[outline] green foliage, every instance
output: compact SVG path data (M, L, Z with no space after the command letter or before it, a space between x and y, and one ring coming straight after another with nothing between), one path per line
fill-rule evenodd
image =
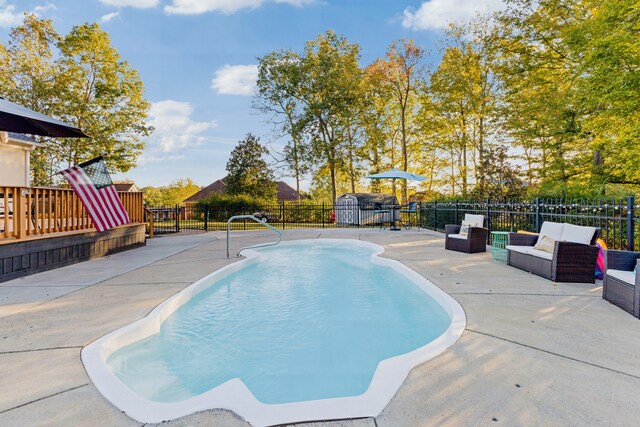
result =
M148 206L171 206L177 204L182 204L184 200L191 196L200 190L199 186L193 182L191 178L186 178L184 179L177 179L167 186L161 187L153 187L149 186L141 189L144 194L144 199Z
M65 36L58 35L50 20L41 20L32 14L27 14L22 25L13 29L7 46L0 49L0 59L3 63L3 72L0 78L0 94L10 100L77 126L92 138L87 139L75 138L38 138L44 145L33 153L32 169L35 185L52 184L52 174L63 167L79 163L103 154L110 170L124 172L133 167L144 146L142 140L153 130L144 123L150 103L143 98L144 88L138 73L123 60L111 45L108 34L100 29L98 24L84 24L76 26Z
M68 147L66 155L70 164L75 164L104 153L109 167L115 171L126 171L135 166L137 157L145 146L140 139L149 135L151 130L145 123L146 115L150 105L143 97L143 85L138 73L128 65L111 45L108 34L102 30L97 23L74 26L59 44L63 74L58 86L59 92L65 103L67 120L72 120L89 135L90 139L75 139Z
M308 141L304 137L304 129L307 124L304 115L304 107L298 93L301 75L300 58L294 51L277 51L266 55L258 60L258 66L257 95L253 105L258 110L268 116L277 136L290 138L280 156L286 171L292 174L296 181L296 190L300 193L300 181L310 169L311 163L310 149Z
M272 199L256 197L246 194L233 195L231 194L220 193L214 194L208 198L197 202L197 207L202 210L208 209L210 213L210 219L217 221L227 221L232 215L251 214L265 211L265 207L277 207L278 205L274 203Z
M226 193L233 195L238 195L243 194L257 198L271 199L272 201L276 196L276 186L272 171L269 168L264 158L268 153L267 149L261 145L258 138L249 133L233 150L226 166L228 173L226 184Z
M40 20L33 14L25 15L23 24L12 29L7 46L0 47L0 60L3 66L0 76L0 96L32 109L54 117L60 117L64 108L58 96L56 87L62 73L60 65L54 58L55 54L54 47L61 39L50 20ZM54 139L42 137L35 137L43 145L31 154L32 182L39 184L52 184L51 176L58 170L57 166L62 160L62 147L69 139Z

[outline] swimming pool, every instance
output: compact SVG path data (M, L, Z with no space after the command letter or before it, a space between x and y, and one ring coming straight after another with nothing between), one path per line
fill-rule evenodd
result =
M359 240L319 240L286 242L275 247L245 252L247 259L224 268L201 280L159 306L147 317L100 339L83 350L82 357L90 377L106 398L139 422L160 422L209 408L226 408L234 411L256 426L298 421L376 416L395 393L412 367L436 355L455 342L462 332L465 321L462 309L456 302L421 276L396 261L378 257L383 248Z

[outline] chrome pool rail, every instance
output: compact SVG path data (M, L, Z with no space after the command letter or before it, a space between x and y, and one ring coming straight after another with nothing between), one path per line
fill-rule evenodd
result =
M237 252L236 257L240 257L240 254L243 250L277 245L281 241L282 233L278 230L272 226L252 215L236 215L229 218L227 222L227 246L226 259L230 258L230 226L233 221L239 219L250 219L258 223L267 227L272 230L278 234L278 239L274 242L258 244L250 246L243 247Z

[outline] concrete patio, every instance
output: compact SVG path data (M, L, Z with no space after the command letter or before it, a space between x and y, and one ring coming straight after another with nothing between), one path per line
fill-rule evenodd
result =
M425 230L390 231L349 229L340 230L286 230L284 239L323 238L356 238L385 246L385 257L396 259L421 274L459 301L467 315L467 328L458 342L436 358L413 369L394 398L377 418L310 423L304 426L387 427L446 425L568 426L573 425L636 426L640 405L640 321L602 299L600 286L580 283L557 284L492 260L489 253L468 255L444 250L443 235ZM238 259L227 260L225 234L221 232L170 236L149 240L146 247L0 284L0 426L76 426L139 426L104 399L89 379L80 360L80 349L98 338L149 313L155 306L209 273ZM161 424L169 426L245 426L249 425L231 412L216 409ZM233 232L233 249L272 239L268 232Z

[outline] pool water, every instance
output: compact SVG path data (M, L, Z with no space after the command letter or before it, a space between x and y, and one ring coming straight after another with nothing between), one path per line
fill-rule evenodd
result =
M362 395L366 391L380 361L418 349L440 336L451 325L451 319L442 307L415 283L393 269L370 262L374 248L344 242L287 243L260 250L260 260L210 285L170 315L161 325L158 333L119 349L108 357L107 365L119 379L141 396L156 402L178 402L208 391L234 378L240 378L260 403L273 404Z

